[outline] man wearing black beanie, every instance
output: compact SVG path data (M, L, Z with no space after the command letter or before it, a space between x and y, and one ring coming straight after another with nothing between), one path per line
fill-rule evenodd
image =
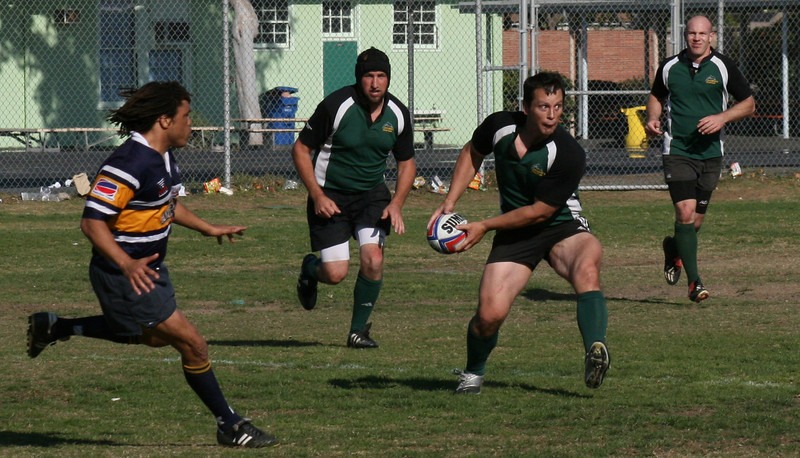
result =
M390 60L384 52L372 47L358 55L355 66L355 84L333 92L320 103L293 145L292 156L298 175L308 190L307 213L312 251L320 251L319 257L311 252L304 257L297 285L298 300L307 311L316 306L318 282L335 285L347 278L350 257L349 240L355 238L359 245L360 266L353 294L353 310L347 342L349 348L375 348L379 346L370 336L370 317L382 287L385 241L392 227L397 234L405 233L402 209L416 174L413 144L413 129L408 108L388 91L391 73ZM391 151L397 165L397 177L394 194L390 193L384 179L388 155Z

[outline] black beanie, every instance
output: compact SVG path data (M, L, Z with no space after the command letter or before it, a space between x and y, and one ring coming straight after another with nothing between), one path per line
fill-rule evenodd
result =
M363 75L371 71L381 71L385 73L390 80L391 76L391 67L388 56L383 52L373 47L371 47L358 55L355 67L355 73L356 83L359 83Z

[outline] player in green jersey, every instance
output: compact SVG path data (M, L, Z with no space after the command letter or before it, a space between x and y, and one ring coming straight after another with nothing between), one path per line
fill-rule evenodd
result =
M359 243L360 266L354 289L353 309L347 343L349 348L375 348L379 346L370 335L370 317L382 287L384 258L384 242L392 227L397 234L405 233L402 209L416 174L413 144L413 129L408 108L388 91L391 69L388 56L376 48L370 48L359 54L355 67L355 84L333 92L319 104L294 144L292 154L296 169L308 192L307 211L312 251L320 251L319 257L312 253L303 259L297 285L298 298L304 308L311 311L316 305L318 282L334 285L344 280L348 274L350 257L349 240L354 237ZM391 152L397 164L397 178L394 195L390 192L384 180L387 158Z
M674 236L668 236L661 242L665 257L664 277L671 286L678 283L682 268L686 273L690 300L700 302L711 296L700 279L697 260L698 246L697 233L701 228L712 194L718 183L724 152L723 128L727 124L750 115L755 111L755 104L749 84L734 62L710 46L715 35L710 20L704 16L694 16L687 22L685 33L687 48L662 62L657 71L648 101L646 130L651 136L663 135L663 166L665 178L675 210ZM739 102L728 107L729 94ZM662 129L661 114L666 114L666 126Z
M524 81L523 112L497 112L486 118L474 132L471 141L464 146L457 160L449 191L444 201L432 214L429 225L442 213L452 212L486 156L493 153L501 203L501 215L457 226L469 234L459 251L471 249L490 231L495 230L493 244L481 278L477 310L467 326L467 367L462 371L456 393L479 393L483 382L486 362L498 340L499 330L509 313L513 302L527 284L536 267L543 259L563 278L571 284L577 296L577 320L585 351L584 383L590 388L599 388L611 363L606 343L607 305L600 284L601 245L582 216L577 190L585 171L586 155L582 147L560 124L564 106L564 84L562 76L556 73L540 73Z

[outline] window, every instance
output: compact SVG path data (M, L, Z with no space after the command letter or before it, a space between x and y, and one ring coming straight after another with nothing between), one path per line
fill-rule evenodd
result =
M353 32L353 27L352 8L349 1L322 1L322 31L325 36L352 36Z
M183 81L183 52L179 49L160 49L149 51L149 70L148 81Z
M99 14L99 43L100 99L101 105L122 103L123 99L119 94L120 90L137 86L134 16L134 11L129 0L104 0L101 4Z
M100 0L98 15L99 106L100 110L118 107L124 102L121 91L138 87L150 81L161 80L177 80L190 90L190 68L191 24L186 20L189 16L187 2L183 0L161 0L160 5L165 9L156 13L147 8L140 8L141 0Z
M252 0L252 3L258 17L259 25L259 32L254 41L258 45L263 45L267 47L288 47L290 35L288 0Z
M438 44L437 30L436 1L413 1L412 17L413 21L414 43L415 47L424 48L436 48ZM394 6L393 31L393 45L400 46L408 46L408 1L395 1Z
M155 23L155 39L156 43L190 43L190 25L186 22L177 22L164 21Z

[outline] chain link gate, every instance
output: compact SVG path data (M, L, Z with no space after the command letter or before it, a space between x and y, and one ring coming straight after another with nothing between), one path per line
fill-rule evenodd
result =
M324 1L317 3L272 0L71 0L68 8L59 0L0 3L0 189L36 189L85 171L90 177L120 139L105 121L107 111L120 105L119 90L155 80L179 80L191 91L194 129L190 144L177 153L186 182L193 188L214 177L246 186L254 179L295 179L289 151L299 129L325 95L354 81L353 68L356 54L372 45L386 52L393 63L390 91L406 102L413 113L419 176L449 178L457 154L478 123L493 111L519 108L521 79L539 69L560 71L570 81L564 123L588 151L588 171L582 189L662 188L660 145L639 131L648 89L659 62L682 48L683 23L694 14L706 14L718 28L717 48L737 62L755 89L757 115L727 127L726 164L737 162L746 170L766 169L778 173L797 169L800 162L799 122L794 112L800 97L800 0L655 0L648 2L621 0L527 0L502 2L414 1ZM491 157L485 171L491 176Z

